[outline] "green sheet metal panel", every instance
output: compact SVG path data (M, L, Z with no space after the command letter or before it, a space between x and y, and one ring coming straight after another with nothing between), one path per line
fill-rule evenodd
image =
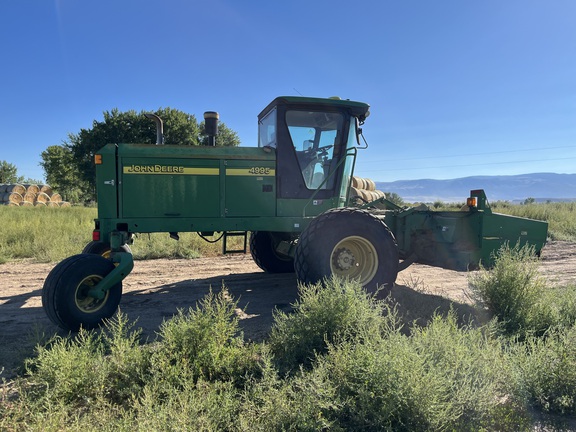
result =
M127 218L136 217L141 218L164 217L220 217L220 161L207 159L168 158L156 159L143 157L137 158L125 157L120 159L121 193L121 217Z
M316 216L330 209L338 206L339 200L339 196L327 199L278 199L277 206L277 215L281 217L297 217L304 218Z
M276 215L276 177L274 161L251 160L226 160L224 164L225 184L225 217L238 217L257 216L261 217L272 216Z
M484 263L492 263L492 254L498 250L501 246L507 242L512 246L529 244L534 247L536 253L540 253L547 239L547 233L548 223L546 222L496 213L484 214L482 230L482 259Z
M98 152L100 156L100 163L96 163L96 179L98 210L98 218L114 218L118 217L117 201L118 203L117 190L118 180L117 176L116 153L117 146L113 145L107 145Z

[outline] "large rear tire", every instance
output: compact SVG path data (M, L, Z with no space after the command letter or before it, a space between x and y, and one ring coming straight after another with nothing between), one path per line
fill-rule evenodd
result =
M366 211L353 208L338 208L329 210L315 218L300 236L295 255L295 269L298 279L305 283L316 283L332 275L359 281L370 292L374 292L379 288L390 289L396 280L399 260L398 248L392 233L383 221Z
M122 293L122 283L120 282L107 291L102 299L89 296L89 290L111 272L115 267L111 261L95 254L79 254L67 258L54 267L45 280L42 295L42 302L45 312L53 323L66 330L77 331L81 327L88 329L94 328L101 324L103 320L109 318L116 312Z
M276 250L276 246L281 240L279 236L270 232L262 231L252 232L250 239L250 251L253 259L260 268L266 272L271 273L290 273L294 272L294 262L293 258L279 254Z

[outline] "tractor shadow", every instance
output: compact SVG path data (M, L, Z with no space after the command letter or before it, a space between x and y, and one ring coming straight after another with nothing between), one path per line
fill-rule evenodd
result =
M134 325L134 329L141 329L143 343L154 341L162 322L171 318L181 310L185 312L190 308L196 308L198 304L210 291L217 293L225 289L232 300L237 302L236 313L240 319L240 326L246 340L260 342L267 338L273 325L276 312L292 313L292 306L298 298L298 284L294 274L269 274L261 272L254 272L188 280L141 289L128 289L124 292L119 308ZM70 333L60 329L48 320L38 299L42 290L34 290L29 293L2 297L3 302L0 306L0 322L4 328L0 336L0 371L4 368L0 378L12 378L20 369L24 359L33 356L35 345L45 342L54 335L66 336ZM454 301L442 296L420 292L404 285L395 285L386 301L394 303L407 329L414 324L425 325L437 314L445 315L453 311L462 325L486 323L487 319L471 305Z
M145 337L153 337L164 320L170 319L180 310L184 312L197 307L199 301L211 292L218 293L225 289L231 300L237 303L236 314L240 319L240 326L247 340L261 341L266 338L272 325L275 311L291 312L293 304L298 297L298 285L294 274L269 274L261 272L226 275L201 279L191 279L142 290L131 290L124 293L119 308L132 321L136 321L136 327L141 328Z
M421 292L405 285L396 284L385 299L385 301L395 308L407 332L411 326L419 326L423 327L429 324L435 316L440 316L445 317L453 313L459 326L481 326L487 324L491 317L486 310L480 309L471 304L459 302L440 295Z
M190 308L196 308L199 302L210 292L217 293L225 289L232 300L237 302L236 314L240 319L240 326L246 340L261 342L267 338L274 322L274 317L277 312L291 313L299 294L298 283L294 274L269 274L260 272L212 277L203 279L191 279L143 290L131 290L123 295L120 308L131 321L136 321L136 327L141 328L146 337L153 338L163 321L171 318L181 310L185 312ZM426 326L435 315L446 316L450 313L454 313L460 325L484 325L489 319L485 311L479 310L470 304L457 302L443 296L419 291L405 285L396 284L384 299L395 308L407 330L411 325Z

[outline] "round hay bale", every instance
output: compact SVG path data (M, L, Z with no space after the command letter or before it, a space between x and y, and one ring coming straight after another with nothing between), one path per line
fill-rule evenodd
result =
M369 194L369 191L365 190L366 189L361 189L360 191L362 199L367 202L371 201Z
M61 207L71 207L71 204L68 202L64 201L60 201L59 203L58 201L58 205Z
M6 191L6 189L7 185L5 184L0 184L0 195L4 194Z
M351 199L362 196L361 193L360 189L359 189L355 187L351 187L350 190L349 194L349 198Z
M370 191L374 191L376 190L376 186L374 181L371 179L367 178L365 179L366 185L366 189Z
M31 193L38 194L40 191L40 189L38 185L32 184L25 184L23 185L26 189L26 193Z
M59 207L58 202L50 201L49 200L46 204L47 207Z
M14 192L9 192L4 194L3 201L9 203L14 203L18 205L23 201L23 197L20 193Z
M40 192L37 196L37 202L39 202L46 203L50 201L50 196L44 192Z
M36 193L28 191L23 195L23 200L29 202L33 203L35 202L37 197L37 193Z
M386 198L386 196L384 192L379 190L375 190L376 195L377 193L378 198Z
M62 201L62 199L61 195L57 193L53 193L50 197L50 201L54 202L58 202Z
M48 185L39 185L40 191L41 192L45 193L50 196L53 192L51 187Z
M27 207L33 207L34 205L34 203L29 201L22 201L20 204L20 206Z
M35 207L46 207L46 203L41 201L36 201L34 204Z
M352 179L352 187L358 189L363 189L363 182L360 180L363 180L359 177L353 176Z
M8 206L17 207L20 205L18 203L10 202L9 202L5 204Z
M8 186L7 184L6 191L7 193L12 192L19 193L17 194L23 195L26 193L26 189L23 185L19 184L9 184Z

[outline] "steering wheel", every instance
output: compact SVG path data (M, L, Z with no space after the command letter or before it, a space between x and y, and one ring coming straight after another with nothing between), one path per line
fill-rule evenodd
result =
M328 154L328 150L334 146L332 145L329 145L325 146L319 147L318 146L317 151L320 156L325 156Z

